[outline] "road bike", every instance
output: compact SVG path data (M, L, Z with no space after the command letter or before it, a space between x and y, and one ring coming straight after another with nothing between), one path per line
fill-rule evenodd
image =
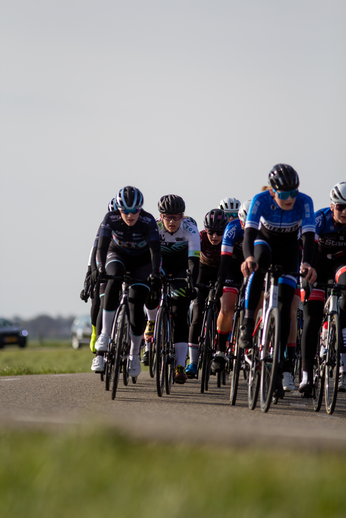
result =
M244 354L244 350L239 347L239 342L240 328L244 317L245 291L246 281L241 285L237 285L240 289L237 298L233 317L232 330L230 342L231 349L230 350L231 379L230 400L231 405L235 406L238 390L239 378L241 369L245 372L246 365Z
M209 290L208 295L205 300L201 330L201 334L199 337L199 351L198 370L202 370L201 381L201 394L208 390L210 375L210 368L211 362L215 353L216 325L218 310L215 298L215 283L212 282L207 285L201 284L197 284L196 287ZM218 376L222 374L219 372Z
M343 347L343 340L340 322L340 303L342 296L341 291L346 289L346 285L337 284L321 283L317 282L312 286L327 290L327 299L324 306L322 322L320 329L317 350L314 361L313 376L313 407L316 412L320 411L324 392L326 412L331 415L334 412L337 398L340 362L340 357Z
M128 295L130 287L135 281L127 272L124 276L112 276L108 275L104 276L105 279L118 280L122 280L121 297L120 302L115 314L114 318L109 342L104 360L104 370L105 388L107 391L111 389L111 396L113 401L116 396L120 374L122 374L124 386L127 386L129 382L129 355L131 342L130 333L130 327ZM132 382L136 384L137 378L132 376Z
M173 339L173 328L171 312L171 307L173 292L172 284L179 282L185 282L187 285L187 296L193 292L193 285L190 270L186 270L186 278L179 278L168 275L162 275L161 297L158 311L156 317L154 332L154 343L156 359L156 365L155 369L157 393L159 397L162 397L163 393L170 394L172 384L174 384L174 378L176 363L176 357Z

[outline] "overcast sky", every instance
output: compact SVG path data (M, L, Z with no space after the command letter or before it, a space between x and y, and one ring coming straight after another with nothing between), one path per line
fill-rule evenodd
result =
M346 180L345 146L346 138L346 1L341 0L2 0L0 16L1 197L0 316L30 318L44 313L53 316L79 315L89 311L89 305L79 299L87 266L89 251L110 199L125 185L135 185L143 191L146 210L157 216L157 201L163 194L174 193L185 197L187 214L194 217L201 229L205 213L218 205L221 198L232 196L244 201L260 191L272 166L280 162L291 164L301 176L301 190L313 198L316 210L329 204L329 192L335 183Z

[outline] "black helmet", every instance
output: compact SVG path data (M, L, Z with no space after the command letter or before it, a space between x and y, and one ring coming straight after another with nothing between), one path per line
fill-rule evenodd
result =
M158 203L158 209L160 213L165 214L180 214L185 212L185 202L181 197L177 195L169 194L170 195L165 195L161 197Z
M136 209L139 210L143 205L144 199L142 193L136 188L131 186L127 186L121 189L120 189L116 197L115 202L116 207L121 210L132 210Z
M206 229L210 230L219 231L223 231L227 225L228 221L228 218L225 212L221 209L212 209L212 210L208 212L205 216L204 221L204 225Z
M277 164L271 170L268 177L268 181L271 187L276 190L283 191L291 191L299 188L299 178L297 173L290 165L282 164Z

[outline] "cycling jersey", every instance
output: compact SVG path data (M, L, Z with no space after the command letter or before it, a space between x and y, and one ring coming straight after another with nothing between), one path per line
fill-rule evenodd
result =
M205 230L200 232L200 245L201 249L200 254L200 265L206 266L214 268L218 268L220 263L221 251L221 242L217 245L212 245Z
M200 256L200 237L196 223L192 218L184 217L181 222L179 229L172 234L165 229L163 221L161 219L157 220L157 225L161 246L162 262L163 270L168 273L175 275L179 272L186 270L190 258L194 263L193 259L199 260Z
M341 252L346 252L346 225L341 225L334 222L332 212L330 208L325 208L315 212L316 226L316 234L317 248L318 252L326 256L331 259L337 254Z
M123 256L133 258L145 254L145 258L146 262L150 262L150 256L149 249L151 248L157 255L153 268L158 270L159 266L157 263L159 260L159 235L157 226L154 217L147 212L141 209L137 222L132 226L128 226L123 220L120 214L119 210L108 212L105 216L100 228L100 232L97 252L96 256L97 268L105 267L107 251L115 252Z
M256 231L260 231L260 237L272 244L278 247L283 247L287 250L291 245L296 248L298 236L301 233L304 248L304 261L311 264L314 251L312 240L310 240L310 235L314 235L315 231L315 219L312 199L308 196L299 192L294 204L291 210L282 210L267 190L258 194L253 199L249 208L248 215L246 220L244 240L244 257L254 256L254 237L256 237ZM309 235L308 241L304 238Z
M239 219L235 219L228 223L224 232L222 241L221 250L221 255L226 255L239 257L243 258L242 249L243 239L244 235L244 231L242 227Z

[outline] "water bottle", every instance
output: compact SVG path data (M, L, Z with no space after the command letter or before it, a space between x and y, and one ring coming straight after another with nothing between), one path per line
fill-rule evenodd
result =
M325 355L327 350L327 337L328 327L328 323L327 321L323 323L320 341L320 356L322 359Z

